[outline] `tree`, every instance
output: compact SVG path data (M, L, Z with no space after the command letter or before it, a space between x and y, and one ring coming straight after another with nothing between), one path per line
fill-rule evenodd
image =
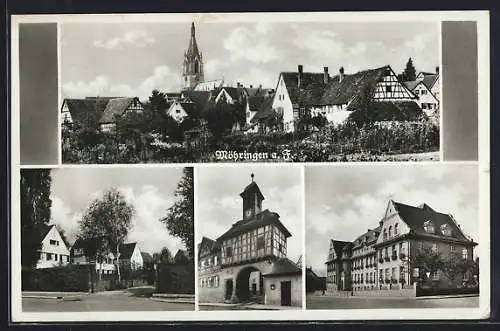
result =
M466 273L469 268L469 266L466 260L462 258L461 254L457 252L451 252L443 261L442 270L443 272L451 282L454 282L457 277Z
M438 270L442 270L444 262L440 253L434 251L428 247L425 247L418 249L416 253L411 262L412 268L419 268L419 276L422 280L428 271L431 275L438 272Z
M193 256L194 244L194 198L193 175L193 167L186 167L183 171L183 176L179 182L175 192L176 200L172 206L167 211L167 215L159 221L164 223L171 235L180 238L188 251L189 256Z
M153 111L160 112L164 112L167 110L168 106L167 97L166 99L166 94L156 89L152 90L152 94L149 98L149 103L150 107Z
M315 115L317 116L312 117L310 121L312 125L318 129L320 129L324 127L327 123L328 122L325 116L324 116L320 114Z
M21 264L23 268L35 268L39 258L39 251L41 247L41 240L40 225L47 225L50 219L52 202L50 198L51 176L50 169L23 169L21 172L20 186L21 206Z
M237 123L241 126L243 126L245 122L245 116L243 104L238 102L234 104L230 104L220 100L218 103L214 104L205 112L204 117L207 123L207 127L216 139L219 140L222 136L235 127Z
M80 222L81 237L85 239L90 238L90 239L103 238L100 242L101 246L98 254L102 256L109 249L116 257L117 272L119 281L121 280L120 265L119 259L120 251L120 246L124 241L131 226L131 220L135 212L134 206L126 202L125 197L117 190L113 188L105 192L102 197L93 200L85 212Z
M406 81L411 81L416 80L416 70L413 64L413 62L411 58L410 57L403 72L403 80Z
M153 260L155 264L164 265L168 265L173 263L173 257L171 253L167 247L163 247L160 253L154 253L153 256Z

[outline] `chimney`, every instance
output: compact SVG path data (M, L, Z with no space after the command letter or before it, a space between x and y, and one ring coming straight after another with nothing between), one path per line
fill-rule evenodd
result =
M339 83L341 83L344 77L344 68L342 67L340 67L339 72Z
M301 88L301 84L303 71L303 67L302 65L298 65L298 88Z
M436 74L439 74L439 66L436 66L435 71L436 69Z
M323 79L325 84L327 84L329 82L329 78L328 67L324 67L324 72Z

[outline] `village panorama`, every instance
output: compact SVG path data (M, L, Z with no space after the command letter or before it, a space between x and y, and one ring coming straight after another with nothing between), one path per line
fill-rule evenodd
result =
M333 68L322 63L323 70L314 72L308 70L309 59L297 64L294 71L279 71L287 68L276 68L277 81L269 87L258 82L254 85L245 85L238 81L206 80L204 71L206 62L197 41L195 24L191 23L188 45L178 69L182 71L182 87L173 92L154 88L148 98L142 99L135 95L65 97L61 105L62 155L64 163L144 163L193 162L238 162L243 161L278 162L410 161L439 160L440 140L440 77L438 65L427 71L419 71L418 58L405 58L405 68L394 68L389 65L363 68L352 73L339 64Z

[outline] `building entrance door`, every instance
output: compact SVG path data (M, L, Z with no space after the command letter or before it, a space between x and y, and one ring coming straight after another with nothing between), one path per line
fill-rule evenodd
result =
M226 300L230 300L233 293L233 280L231 279L227 279L225 285L225 298Z
M281 284L281 305L284 306L291 306L291 281L282 281Z

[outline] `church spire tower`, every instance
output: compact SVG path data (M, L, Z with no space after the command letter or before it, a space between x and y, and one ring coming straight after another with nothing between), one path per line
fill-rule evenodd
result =
M186 90L192 90L199 83L204 82L203 64L202 55L198 48L196 40L196 32L194 22L191 25L191 34L187 51L184 53L183 70L182 76L183 82L183 88Z

